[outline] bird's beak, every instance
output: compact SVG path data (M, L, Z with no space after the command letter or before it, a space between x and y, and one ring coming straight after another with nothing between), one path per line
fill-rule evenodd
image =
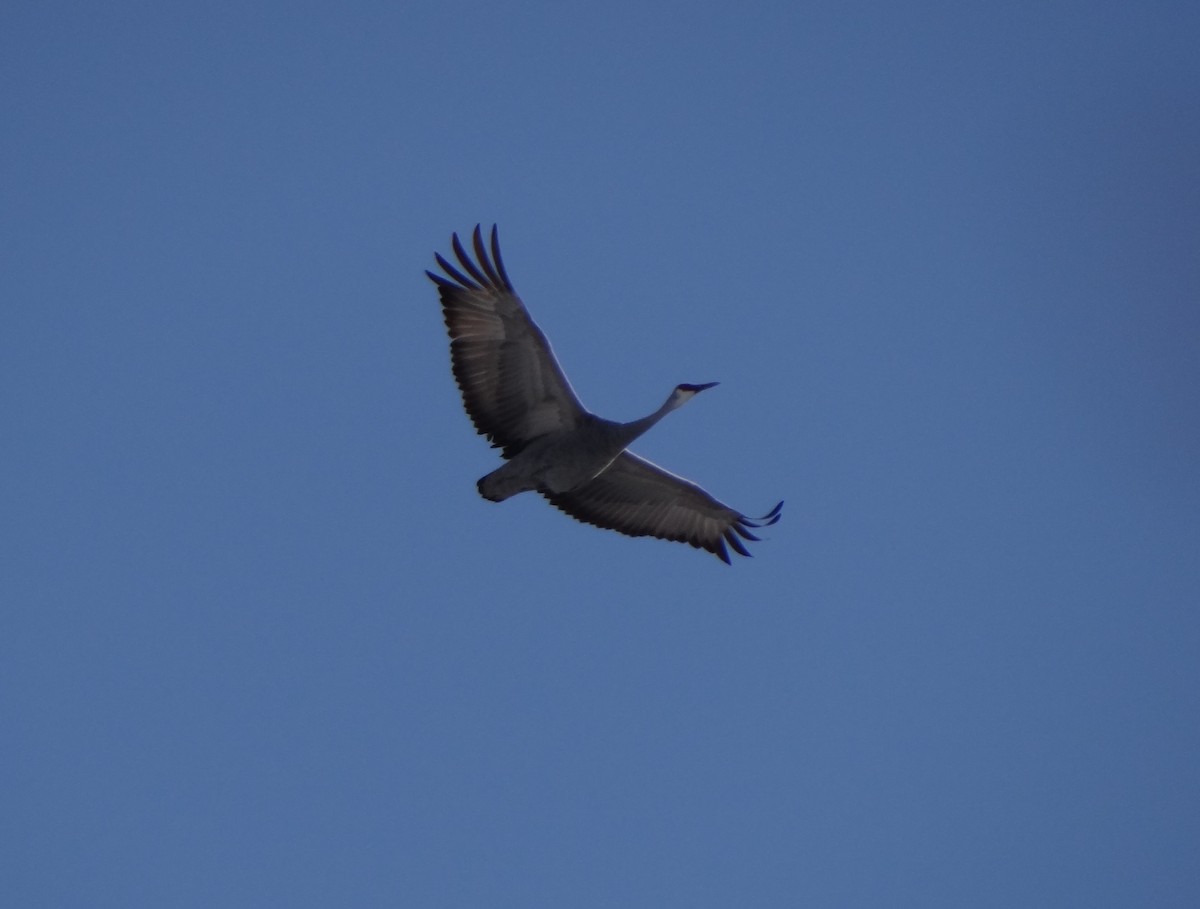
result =
M708 383L693 386L697 392L711 388L716 386L720 384L719 382L712 382Z

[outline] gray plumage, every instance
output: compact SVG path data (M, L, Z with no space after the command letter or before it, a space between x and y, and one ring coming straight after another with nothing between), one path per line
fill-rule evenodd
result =
M461 270L436 253L435 258L445 275L425 272L438 288L451 343L452 368L468 414L478 431L501 450L508 463L477 481L480 495L497 502L524 491L537 491L562 511L582 521L633 536L653 536L705 549L729 564L728 546L745 557L750 555L742 540L758 541L750 529L774 524L781 516L782 501L761 519L753 520L714 499L701 488L631 453L626 447L665 416L716 383L677 386L658 411L628 424L605 420L584 408L564 375L547 341L514 291L501 259L496 227L491 230L490 257L478 225L473 233L474 261L454 234L451 243Z

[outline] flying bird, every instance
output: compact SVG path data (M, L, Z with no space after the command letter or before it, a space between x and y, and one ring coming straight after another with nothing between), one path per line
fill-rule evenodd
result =
M473 236L474 260L454 233L451 244L460 269L435 252L436 262L445 275L425 271L437 286L450 339L452 367L467 412L478 432L500 449L507 463L477 481L479 494L496 503L522 492L536 491L557 508L578 520L633 536L651 536L707 550L729 564L729 548L744 556L751 555L742 541L759 541L751 530L775 524L781 517L782 501L761 518L752 519L713 498L700 487L634 454L626 447L670 413L718 382L677 385L660 409L641 419L624 423L599 418L582 405L563 372L547 340L515 292L503 264L495 225L490 234L490 255L477 224Z

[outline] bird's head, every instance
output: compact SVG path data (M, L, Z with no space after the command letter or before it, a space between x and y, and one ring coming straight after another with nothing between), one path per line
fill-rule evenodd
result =
M675 409L683 405L701 391L711 388L719 384L716 382L701 384L679 384L673 391L668 401L668 405L670 409Z

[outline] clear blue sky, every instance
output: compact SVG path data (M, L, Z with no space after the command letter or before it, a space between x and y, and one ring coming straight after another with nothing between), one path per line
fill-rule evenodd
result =
M407 906L1193 907L1200 904L1200 14L1196 3L9 3L0 17L0 409L0 905L16 907ZM785 520L732 569L691 548L579 526L531 495L491 505L473 487L499 461L472 431L452 383L437 298L422 269L475 222L499 222L509 271L588 406L625 420L652 411L677 382L722 382L635 446L750 515L786 498Z

